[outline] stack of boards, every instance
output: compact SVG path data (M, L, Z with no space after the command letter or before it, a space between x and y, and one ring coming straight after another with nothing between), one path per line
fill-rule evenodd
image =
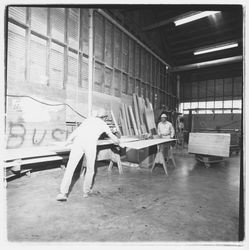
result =
M139 97L137 94L133 94L133 105L127 105L124 103L121 104L120 114L119 119L121 126L121 131L120 131L123 136L137 136L142 135L147 133L156 134L156 127L153 108L148 98L144 99L143 97Z

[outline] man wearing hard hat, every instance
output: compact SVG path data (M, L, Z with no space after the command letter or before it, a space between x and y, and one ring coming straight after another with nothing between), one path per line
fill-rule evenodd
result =
M164 113L162 113L160 117L161 119L161 120L158 125L158 135L162 138L172 139L174 136L175 135L175 131L171 122L167 121L167 115ZM168 152L170 148L170 145L167 143L165 144L160 145L160 150L162 150L164 154L164 155L168 160L169 154Z

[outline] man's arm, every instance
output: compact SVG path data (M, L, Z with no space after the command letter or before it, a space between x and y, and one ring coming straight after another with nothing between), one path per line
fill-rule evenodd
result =
M117 137L113 134L111 130L107 124L105 124L104 127L105 127L104 131L113 142L118 145L120 144L120 140L117 138L119 137Z
M171 123L170 133L170 137L173 138L175 134L175 131L173 125Z
M159 136L161 137L162 135L160 127L160 122L158 125L158 130L157 128L158 132L157 130Z

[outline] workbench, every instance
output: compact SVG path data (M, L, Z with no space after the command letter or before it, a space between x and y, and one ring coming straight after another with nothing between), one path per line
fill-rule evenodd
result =
M71 149L70 146L65 147L63 142L59 142L57 143L53 143L53 145L41 147L37 147L18 149L6 149L4 152L4 177L5 185L7 185L7 178L14 176L17 174L25 173L30 176L31 168L25 169L22 168L23 165L28 165L45 162L57 161L61 161L61 167L64 168L64 163L68 158ZM171 142L176 140L174 139L154 139L140 140L136 137L122 137L120 140L120 147L126 148L139 149ZM111 171L113 166L113 163L117 163L120 175L122 172L122 166L120 156L118 153L115 152L111 155L108 170ZM152 171L156 163L162 163L166 174L167 174L167 170L166 163L159 160L165 157L163 157L161 152L158 150L153 164ZM104 140L99 140L97 146L99 150L101 147L110 146L114 145L111 139L106 139ZM11 169L13 173L11 176L7 176L7 169Z

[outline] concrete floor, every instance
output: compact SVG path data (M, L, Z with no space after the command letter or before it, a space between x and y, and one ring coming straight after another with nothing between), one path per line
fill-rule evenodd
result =
M239 156L233 156L225 163L215 164L209 169L200 164L191 156L186 154L176 153L175 157L177 168L170 164L167 178L164 173L163 168L159 165L152 173L147 169L124 167L124 175L119 175L116 167L111 174L107 172L107 165L99 164L94 187L96 194L86 199L82 198L82 181L77 179L78 172L75 176L75 182L67 202L59 202L55 200L63 174L63 170L57 168L32 173L31 178L24 176L9 182L7 189L7 232L9 241L54 242L146 242L153 242L157 241L164 242L238 241L239 199Z

